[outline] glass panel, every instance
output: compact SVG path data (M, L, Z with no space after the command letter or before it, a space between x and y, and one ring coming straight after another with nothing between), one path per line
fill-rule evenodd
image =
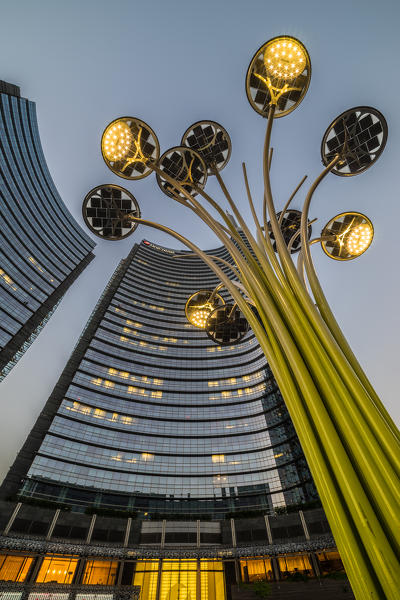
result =
M83 580L83 584L100 585L114 585L116 577L117 565L118 565L117 561L88 560L85 569Z
M344 571L344 567L338 551L331 551L329 552L317 552L317 555L322 576L330 573Z
M200 564L201 571L202 570L212 570L221 571L223 570L223 566L222 561L218 560L209 560L201 559Z
M273 580L273 573L272 568L271 559L259 559L255 560L241 560L240 563L241 569L242 581L246 582L249 581L249 582L268 579L269 580Z
M174 559L172 560L167 560L163 561L162 568L163 571L172 570L178 570L182 571L191 570L197 570L197 560L189 560L185 561L185 560Z
M24 582L30 566L32 564L33 558L29 558L22 556L0 555L0 580L5 581Z
M136 564L136 571L158 571L159 560L138 560Z
M225 600L226 596L225 593L224 576L222 572L214 571L209 571L207 572L201 572L201 600Z
M196 588L197 571L187 571L183 570L171 571L164 571L163 568L161 580L160 600L197 600ZM223 596L221 600L225 600Z
M78 561L78 559L72 558L46 557L43 561L36 579L36 582L40 583L49 582L64 583L68 584L72 582L72 579L75 572Z
M278 558L279 566L282 577L283 579L293 573L300 572L308 575L312 574L312 570L309 558L307 555L299 555L297 556L287 556Z
M150 571L146 572L135 572L133 580L133 586L140 586L141 591L140 594L140 600L156 600L157 582L158 575L158 571Z

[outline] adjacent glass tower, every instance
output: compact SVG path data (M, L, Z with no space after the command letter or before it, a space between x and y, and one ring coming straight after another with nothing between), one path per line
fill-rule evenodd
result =
M5 376L40 331L56 307L63 294L92 259L95 244L78 225L64 204L58 193L47 167L40 141L34 103L21 97L17 86L0 81L0 380Z
M59 381L3 484L3 495L20 495L70 504L81 510L88 506L126 510L172 519L175 514L195 515L199 518L216 518L243 511L263 510L310 501L318 497L291 421L268 365L252 331L236 346L216 346L203 332L186 321L184 309L187 298L198 289L212 289L219 283L211 271L199 258L176 256L183 253L143 240L119 265L97 305ZM208 251L228 261L228 254L223 247Z

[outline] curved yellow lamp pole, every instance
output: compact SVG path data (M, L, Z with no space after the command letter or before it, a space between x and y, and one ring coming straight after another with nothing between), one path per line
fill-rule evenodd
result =
M204 140L204 122L198 122L184 134L183 142L188 144L167 151L159 162L159 147L154 132L141 121L124 116L121 137L115 127L119 125L116 119L106 130L102 148L108 167L125 178L138 179L154 171L164 192L202 219L218 237L230 253L231 263L205 253L184 236L164 226L132 215L130 220L166 232L184 244L213 270L251 326L270 365L292 418L357 600L398 600L400 587L400 452L399 433L366 377L343 335L324 295L312 262L310 249L308 213L313 193L329 172L350 176L362 171L379 156L384 144L371 156L355 142L354 131L366 114L365 106L349 118L343 113L332 125L334 134L329 130L324 139L330 151L325 160L326 167L310 188L302 211L300 267L304 262L313 298L292 259L291 248L296 233L288 244L281 231L283 216L304 178L289 199L278 219L275 208L270 181L270 143L274 118L284 116L293 110L303 98L309 85L311 67L307 51L299 41L285 35L265 43L254 56L247 75L247 94L251 104L259 114L268 117L263 157L264 197L262 228L254 206L244 163L243 168L247 196L257 232L254 237L232 198L219 172L229 159L230 147L223 128L212 121L210 141ZM228 204L247 239L246 244L221 207L203 189L207 174L215 175ZM370 242L366 231L359 227L352 235L348 252L364 251ZM344 130L344 143L336 144L335 132ZM233 282L219 265L227 266L238 280ZM218 160L212 161L212 145L219 143ZM201 300L213 304L217 289ZM196 131L200 131L203 136L196 154ZM204 315L200 315L196 325L204 326ZM249 298L259 314L258 319L249 304ZM139 141L146 137L147 153ZM130 164L125 167L123 153L127 155ZM271 231L275 241L276 253L270 238ZM376 110L370 119L377 121ZM198 193L204 202L194 199ZM166 155L169 167L162 161Z

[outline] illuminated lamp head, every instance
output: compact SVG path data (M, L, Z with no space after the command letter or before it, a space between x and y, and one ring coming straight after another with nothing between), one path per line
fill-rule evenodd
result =
M363 254L369 247L372 242L374 233L373 226L370 220L364 214L353 212L347 212L338 215L331 219L324 228L321 234L321 245L325 253L331 258L338 260L351 260Z
M246 79L246 90L248 99L254 110L263 116L267 115L271 105L275 106L274 117L280 117L289 113L299 105L306 93L309 86L311 75L311 62L305 46L298 40L290 36L279 36L268 41L256 52L248 68Z
M201 329L205 329L208 318L212 311L218 307L224 305L225 303L222 297L218 294L210 290L201 290L191 295L186 303L185 310L186 317L189 322L196 327Z
M151 165L159 159L160 153L160 149L158 140L156 135L149 125L139 119L132 117L120 117L109 124L105 129L102 136L101 145L102 156L108 167L117 175L126 179L135 180L143 178L149 175L153 170Z

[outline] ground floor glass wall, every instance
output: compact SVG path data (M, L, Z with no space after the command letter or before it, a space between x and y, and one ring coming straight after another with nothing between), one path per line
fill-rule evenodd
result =
M133 581L133 585L141 586L141 600L156 600L157 594L158 577L160 576L160 585L159 600L226 600L223 566L222 561L216 560L162 560L160 574L158 576L159 561L137 561L136 570Z

